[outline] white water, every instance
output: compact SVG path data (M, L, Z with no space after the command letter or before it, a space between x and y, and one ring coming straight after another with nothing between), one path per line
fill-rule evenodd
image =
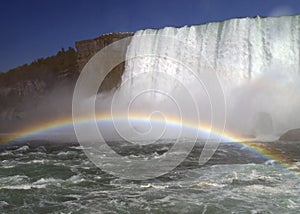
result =
M300 86L299 82L300 62L300 15L283 17L233 19L223 22L179 28L168 27L156 30L149 29L136 32L127 51L126 69L122 79L123 86L120 91L129 97L130 108L148 113L157 112L163 115L168 114L179 116L183 112L190 112L183 115L189 118L197 118L196 114L198 110L202 122L209 123L217 118L218 127L222 127L224 120L227 130L236 132L240 134L271 135L279 134L288 129L300 127L300 119L296 117L300 112ZM193 71L202 79L202 83L193 75ZM212 79L216 77L214 74L218 76L218 81ZM205 74L215 73L209 77ZM225 98L221 96L221 88ZM220 82L220 87L216 85Z

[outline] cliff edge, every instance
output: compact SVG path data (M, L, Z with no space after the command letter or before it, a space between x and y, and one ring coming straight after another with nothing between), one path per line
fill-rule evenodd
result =
M42 120L43 118L56 117L71 115L71 109L73 90L77 79L82 69L92 56L101 49L110 44L123 38L128 37L133 35L133 33L109 33L92 39L75 42L76 50L70 47L66 50L62 48L56 55L45 58L40 58L29 64L26 64L10 70L5 73L0 73L0 133L15 129L37 120ZM120 82L124 69L124 62L113 69L105 79L99 90L100 92L112 90L117 87Z

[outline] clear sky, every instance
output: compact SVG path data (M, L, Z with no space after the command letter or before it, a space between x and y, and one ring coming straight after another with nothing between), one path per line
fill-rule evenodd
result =
M1 0L0 9L0 24L1 28L0 39L0 71L4 71L32 61L38 58L50 56L54 54L63 47L66 48L70 46L74 47L74 42L80 40L94 38L102 34L112 32L128 31L133 32L140 29L151 28L160 28L166 26L180 26L205 23L215 21L219 21L235 17L244 17L260 15L265 16L300 14L300 0L130 0L26 0Z

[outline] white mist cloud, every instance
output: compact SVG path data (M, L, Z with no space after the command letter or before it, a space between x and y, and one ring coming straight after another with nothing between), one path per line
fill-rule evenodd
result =
M293 10L288 6L280 6L275 8L271 11L270 16L280 16L291 15L293 14Z

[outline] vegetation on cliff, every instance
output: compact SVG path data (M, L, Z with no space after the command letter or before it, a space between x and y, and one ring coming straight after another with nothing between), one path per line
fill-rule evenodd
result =
M50 84L60 75L64 73L77 73L78 69L77 68L77 53L71 46L66 51L62 48L56 55L45 58L41 58L34 61L30 64L26 64L10 70L5 73L0 73L0 86L3 87L7 86L11 86L15 84L20 81L30 80L34 79L39 80L43 80Z

